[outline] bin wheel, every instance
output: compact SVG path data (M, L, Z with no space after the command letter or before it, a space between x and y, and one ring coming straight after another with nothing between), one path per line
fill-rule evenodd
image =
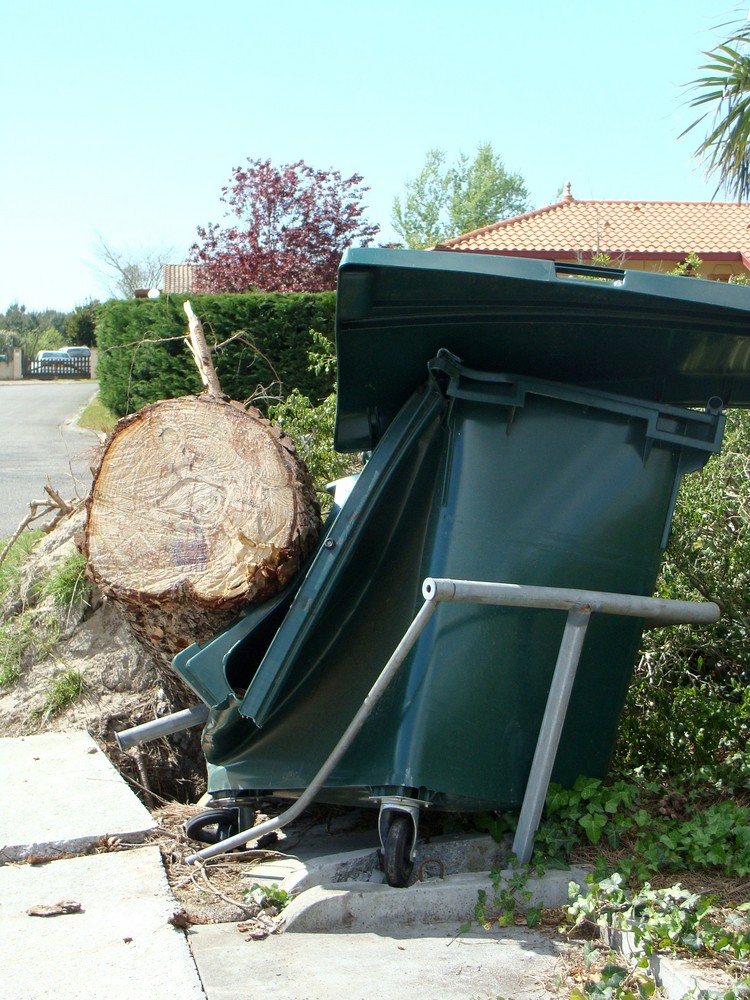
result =
M413 870L413 863L411 859L411 846L414 828L411 816L406 813L396 813L391 820L383 847L383 863L384 871L388 885L395 887L406 887Z
M188 838L206 844L216 844L239 832L239 814L237 808L219 808L205 811L187 821L185 829Z

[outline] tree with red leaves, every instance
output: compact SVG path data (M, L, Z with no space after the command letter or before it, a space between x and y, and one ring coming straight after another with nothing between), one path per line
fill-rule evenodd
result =
M321 291L334 289L339 261L344 250L351 245L368 246L379 231L380 226L368 224L362 217L364 208L360 201L368 188L361 185L362 177L356 174L344 180L337 170L316 170L301 161L275 168L269 160L249 160L247 166L234 168L231 183L222 189L222 200L230 207L225 214L238 220L226 227L213 223L198 228L199 242L190 249L190 263L202 265L198 279L200 290L208 292L240 292L255 289L263 291Z

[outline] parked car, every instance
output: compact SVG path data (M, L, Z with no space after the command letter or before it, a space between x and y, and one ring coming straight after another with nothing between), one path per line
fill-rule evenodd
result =
M74 346L69 346L62 348L62 351L72 358L90 358L91 352L88 347L76 345Z
M69 356L64 350L42 350L37 352L35 360L37 362L50 361L67 361Z

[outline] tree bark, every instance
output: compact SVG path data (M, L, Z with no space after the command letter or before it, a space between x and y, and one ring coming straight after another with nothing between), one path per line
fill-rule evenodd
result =
M210 384L203 395L160 401L120 420L107 444L87 502L88 512L84 543L89 573L106 597L120 605L138 639L164 664L189 643L207 641L248 603L270 599L292 579L315 544L320 527L320 513L311 480L290 439L255 410L227 400Z

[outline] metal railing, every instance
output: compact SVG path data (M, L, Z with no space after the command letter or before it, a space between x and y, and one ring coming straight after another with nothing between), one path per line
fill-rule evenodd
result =
M548 609L568 610L568 615L546 704L512 848L520 864L526 864L531 858L535 833L539 825L583 645L592 614L601 613L642 618L654 625L664 625L685 623L709 624L718 620L721 609L714 603L677 601L603 592L428 578L422 588L426 599Z
M539 823L586 633L592 614L601 613L642 618L656 625L685 623L708 624L718 620L720 612L716 604L705 602L687 602L603 592L485 582L426 578L422 587L424 602L396 649L382 670L356 714L327 759L299 798L281 815L212 845L186 858L190 863L218 855L287 825L309 805L352 743L440 603L453 602L567 610L568 614L512 847L520 865L531 859L534 836Z

